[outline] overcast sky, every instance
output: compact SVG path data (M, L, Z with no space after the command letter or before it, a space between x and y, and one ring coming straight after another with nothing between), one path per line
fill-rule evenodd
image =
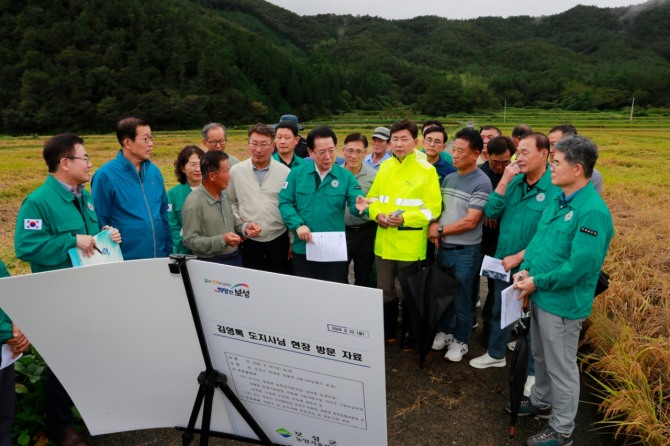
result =
M406 0L269 0L269 2L302 15L313 15L324 13L379 16L388 19L406 19L418 16L429 15L434 15L452 19L464 19L485 16L500 16L504 17L524 15L535 16L556 14L567 10L578 4L591 5L602 7L616 7L644 3L639 0L584 0L580 1L566 0L422 0L415 1Z

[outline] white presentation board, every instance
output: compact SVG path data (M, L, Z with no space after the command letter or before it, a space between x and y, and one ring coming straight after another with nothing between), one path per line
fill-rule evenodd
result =
M0 305L29 338L59 379L75 403L92 435L157 427L171 427L187 424L198 388L197 375L205 368L181 276L170 274L167 259L154 259L90 266L0 279Z
M274 274L192 260L187 264L214 368L228 377L228 384L274 443L338 446L368 444L387 445L383 331L381 291ZM47 361L74 400L92 435L148 428L186 426L198 390L197 376L205 367L181 276L169 273L168 259L152 259L61 270L0 280L0 305L18 324ZM211 429L256 438L256 436L217 389L213 406Z

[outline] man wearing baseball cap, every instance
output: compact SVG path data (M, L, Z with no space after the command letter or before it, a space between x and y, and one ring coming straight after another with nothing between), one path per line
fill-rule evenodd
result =
M294 150L294 155L301 158L305 158L309 156L307 142L302 136L298 135L299 136L299 140ZM297 116L292 114L285 114L280 117L278 124L272 125L275 129L277 125L283 122L292 122L297 126L299 131L304 130L304 126L300 124ZM274 153L276 153L276 147Z
M369 167L377 171L381 163L391 157L389 150L390 130L385 127L377 127L374 131L372 137L372 153L366 156L363 162Z

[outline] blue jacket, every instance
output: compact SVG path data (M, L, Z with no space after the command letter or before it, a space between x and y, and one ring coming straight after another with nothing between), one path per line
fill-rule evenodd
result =
M125 158L120 149L117 157L103 165L95 174L92 180L92 195L100 226L108 225L119 229L124 241L120 245L125 260L165 257L171 253L173 245L167 214L168 202L162 174L156 166L146 159L141 163L139 173L132 163Z

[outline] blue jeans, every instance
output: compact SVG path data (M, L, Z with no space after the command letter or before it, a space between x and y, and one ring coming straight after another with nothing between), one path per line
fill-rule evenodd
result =
M463 246L459 249L452 249L441 247L439 252L441 264L446 268L450 268L461 285L460 291L439 322L439 328L443 333L452 334L457 341L467 344L471 336L473 320L473 310L471 298L473 291L475 275L479 273L476 269L479 262L480 244Z

